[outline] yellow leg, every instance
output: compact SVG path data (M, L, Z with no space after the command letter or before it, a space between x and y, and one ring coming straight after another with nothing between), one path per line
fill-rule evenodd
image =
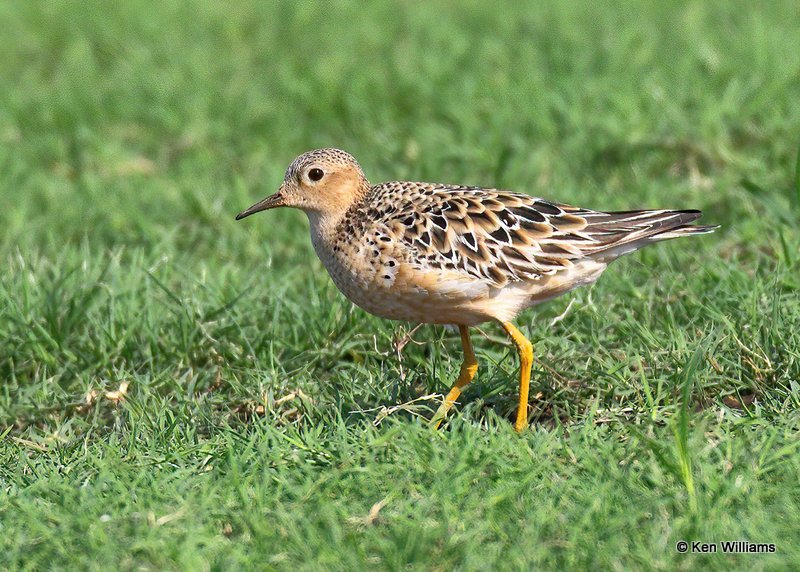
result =
M527 414L531 367L533 362L533 347L529 340L510 322L501 322L502 326L512 339L519 355L520 363L519 398L519 402L516 420L514 427L517 432L520 432L527 427Z
M474 353L470 338L469 331L467 326L460 325L459 327L464 355L464 359L461 368L459 376L446 396L444 401L430 421L430 425L438 429L438 428L455 402L460 395L463 387L469 384L474 377L478 367L478 363Z

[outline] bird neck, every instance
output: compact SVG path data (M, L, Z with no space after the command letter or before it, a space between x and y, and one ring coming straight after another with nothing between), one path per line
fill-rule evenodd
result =
M359 214L369 200L370 185L364 179L364 184L360 186L359 191L346 209L330 210L324 213L316 210L306 210L309 221L312 243L317 253L322 258L324 252L328 251L339 235L352 235L356 230L356 222L360 220ZM333 256L332 252L326 253Z
M330 212L324 213L310 210L306 211L309 221L312 241L316 247L318 242L327 240L335 234L335 230L339 221L343 218L345 212L336 213Z

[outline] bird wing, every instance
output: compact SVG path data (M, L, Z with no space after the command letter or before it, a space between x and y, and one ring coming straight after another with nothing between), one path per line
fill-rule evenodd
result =
M701 215L698 211L643 210L619 212L592 211L521 194L493 189L420 183L395 182L376 186L371 202L374 220L380 221L392 235L413 252L413 260L426 267L460 271L474 278L485 280L494 287L502 287L511 282L536 280L567 270L581 259L592 258L606 261L637 248L659 234L680 229ZM707 227L689 227L699 231Z

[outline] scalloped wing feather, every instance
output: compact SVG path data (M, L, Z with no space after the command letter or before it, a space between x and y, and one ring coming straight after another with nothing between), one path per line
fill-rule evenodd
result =
M656 240L709 231L716 227L701 227L687 224L700 216L699 211L648 210L617 212L592 211L525 195L493 189L405 182L393 182L375 186L370 201L371 219L383 224L401 243L414 251L413 259L425 267L462 272L500 289L510 283L533 281L565 271L584 259L606 262Z

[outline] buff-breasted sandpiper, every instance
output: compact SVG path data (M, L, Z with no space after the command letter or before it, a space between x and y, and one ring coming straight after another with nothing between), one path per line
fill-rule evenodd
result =
M466 385L472 380L478 367L468 328L489 321L497 321L512 339L520 358L519 397L515 426L518 432L527 426L528 396L533 350L531 343L511 322L524 309L596 280L611 261L652 242L710 232L716 227L689 224L702 214L696 210L640 210L620 212L593 211L513 192L478 187L410 182L389 182L371 186L354 157L339 149L319 149L303 154L290 163L279 191L238 214L238 220L257 212L281 206L301 208L308 216L314 249L339 289L355 304L377 316L409 322L458 325L465 357L458 377L431 421L437 428Z

